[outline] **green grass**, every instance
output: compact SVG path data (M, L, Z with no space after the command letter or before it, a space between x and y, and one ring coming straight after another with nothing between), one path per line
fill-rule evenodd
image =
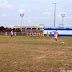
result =
M33 39L33 38L28 37L24 36L21 36L13 37L11 40L10 36L4 37L6 36L0 36L0 72L60 72L61 69L70 70L72 70L72 37L59 37L58 39L58 43L54 43L53 41L53 37L52 37L48 39L46 37L42 38L38 38L38 37ZM62 41L66 43L63 44L61 43Z

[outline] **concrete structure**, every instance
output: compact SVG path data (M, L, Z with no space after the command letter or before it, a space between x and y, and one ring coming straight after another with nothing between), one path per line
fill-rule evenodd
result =
M38 32L42 31L43 28L41 28L38 26L16 26L12 27L16 30L16 29L20 29L20 31L22 27L22 32L37 32L38 30Z

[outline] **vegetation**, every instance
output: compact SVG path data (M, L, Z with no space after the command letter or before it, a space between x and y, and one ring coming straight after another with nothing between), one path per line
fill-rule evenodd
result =
M12 29L12 28L1 26L0 27L0 31L11 31ZM20 29L16 29L16 31L13 27L13 31L21 32L20 31Z

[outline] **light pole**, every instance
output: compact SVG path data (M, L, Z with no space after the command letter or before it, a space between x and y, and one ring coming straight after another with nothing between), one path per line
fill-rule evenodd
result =
M22 31L22 20L24 16L24 13L20 13L21 21L21 33Z
M62 15L61 13L62 21L62 28L64 24L63 25L65 14L64 12Z
M56 4L58 3L52 3L55 5L54 8L54 26L55 28L56 18Z

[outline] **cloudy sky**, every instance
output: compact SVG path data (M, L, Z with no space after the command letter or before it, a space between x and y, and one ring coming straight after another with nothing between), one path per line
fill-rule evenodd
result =
M20 13L23 13L24 12L23 22L22 25L25 26L39 26L40 24L44 24L44 26L46 26L53 27L54 25L54 4L52 3L57 3L56 8L56 27L58 27L60 23L61 25L62 23L62 19L61 14L65 13L63 14L65 14L64 21L64 26L67 27L72 27L72 0L0 0L0 26L8 27L12 27L11 28L15 26L20 26L21 24L21 20Z

